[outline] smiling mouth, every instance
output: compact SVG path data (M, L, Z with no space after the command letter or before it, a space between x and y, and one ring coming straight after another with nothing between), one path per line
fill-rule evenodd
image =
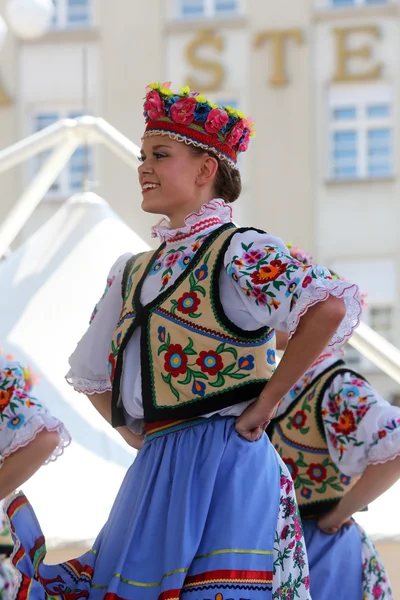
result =
M161 186L158 184L153 184L147 183L149 184L144 184L142 188L142 193L147 193L154 190L155 189L159 188Z

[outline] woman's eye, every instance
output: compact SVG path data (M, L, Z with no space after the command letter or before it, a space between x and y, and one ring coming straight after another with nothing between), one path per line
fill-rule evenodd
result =
M154 155L157 159L164 158L167 156L166 154L162 153L154 153Z
M138 156L138 160L141 164L142 163L145 161L145 157L143 156Z

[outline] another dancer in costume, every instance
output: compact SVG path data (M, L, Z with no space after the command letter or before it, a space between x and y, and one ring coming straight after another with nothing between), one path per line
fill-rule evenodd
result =
M237 229L232 222L230 203L239 197L241 186L236 164L238 152L246 150L252 133L251 121L234 109L216 106L186 88L174 94L167 85L151 85L144 104L146 123L139 174L143 195L142 207L146 212L168 215L153 229L161 244L158 249L138 256L123 255L109 273L108 290L94 312L94 319L71 358L68 380L77 390L86 394L105 419L117 428L129 443L141 449L125 479L108 520L90 552L76 560L53 567L43 565L44 551L38 549L43 539L30 506L22 496L9 505L9 515L21 542L14 562L24 575L19 598L73 597L110 600L234 599L309 598L308 567L292 484L287 470L263 432L279 400L329 343L339 343L350 335L360 312L356 285L333 282L329 272L319 267L305 272L302 264L292 260L280 239L254 229ZM293 338L284 358L275 372L275 328L284 322ZM299 277L300 292L291 288L292 279Z
M387 490L400 476L400 408L390 405L371 387L365 379L345 363L343 349L327 348L284 397L274 420L267 429L273 444L291 472L302 519L310 567L311 592L313 600L335 600L340 594L352 600L393 600L386 573L372 542L361 528L353 523L352 514L361 510ZM295 260L304 263L305 273L313 270L311 257L294 247L290 252ZM287 333L277 332L277 347L282 350L287 344ZM293 287L301 287L301 281L293 279ZM343 283L336 278L337 286Z
M31 371L0 351L0 501L25 482L45 463L58 457L70 440L69 435L62 423L51 415L38 401L32 394L33 379ZM0 563L0 600L7 600L13 596L16 583L16 578L14 570L3 558ZM12 545L7 525L3 523L0 539L0 554L4 557L11 554ZM2 506L0 505L0 521L2 521Z

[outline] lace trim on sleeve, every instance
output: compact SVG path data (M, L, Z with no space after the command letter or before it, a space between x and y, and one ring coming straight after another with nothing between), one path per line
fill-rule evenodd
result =
M70 371L65 378L68 384L72 386L77 392L87 395L91 395L97 393L103 393L107 391L112 391L111 383L109 379L99 380L98 381L86 379L81 377L73 376Z
M18 435L15 435L9 446L1 453L1 460L0 469L3 464L5 459L20 448L25 447L34 440L39 433L44 430L51 432L56 431L59 436L59 443L45 462L47 464L54 461L63 454L64 450L71 442L71 438L69 433L62 422L52 416L47 412L40 412L31 417L18 431Z
M330 295L343 299L346 306L346 314L338 329L330 341L329 346L334 346L342 344L351 337L352 333L359 323L361 314L361 306L359 300L359 294L358 287L354 284L336 280L323 279L313 282L307 289L303 290L288 318L287 327L288 327L289 339L294 334L301 318L307 311L311 307L319 302L327 300Z

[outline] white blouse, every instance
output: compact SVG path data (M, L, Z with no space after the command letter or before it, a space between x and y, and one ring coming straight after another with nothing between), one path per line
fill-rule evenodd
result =
M250 230L235 234L227 250L219 281L222 306L228 318L242 329L251 331L265 326L286 331L293 336L300 319L311 305L325 300L331 295L342 298L346 304L347 314L330 344L337 345L348 339L358 323L361 310L356 285L344 281L333 280L328 270L318 266L305 266L291 258L288 250L280 239L271 235ZM94 310L89 328L78 344L69 361L71 367L65 379L77 390L85 394L99 393L112 390L108 370L108 359L111 341L122 307L121 284L124 268L131 253L119 257L110 271L105 292ZM231 222L231 208L223 200L217 199L203 206L199 212L186 217L185 226L177 230L171 230L168 221L163 219L152 231L166 246L160 251L143 285L141 293L141 303L145 305L170 286L190 263L195 254L210 233L223 224ZM126 347L122 385L122 399L128 425L136 434L143 431L143 415L140 354L140 330L138 326ZM239 416L250 403L245 402L219 411L221 415ZM271 350L266 358L270 364L275 364L275 353Z
M333 461L342 473L350 477L362 474L368 465L386 462L400 456L400 407L394 406L385 400L365 381L355 376L350 370L335 377L323 397L321 405L321 412L330 455ZM327 350L310 368L283 399L277 411L277 417L284 413L308 385L330 366L343 357L343 350ZM306 426L307 414L299 407L295 427Z

